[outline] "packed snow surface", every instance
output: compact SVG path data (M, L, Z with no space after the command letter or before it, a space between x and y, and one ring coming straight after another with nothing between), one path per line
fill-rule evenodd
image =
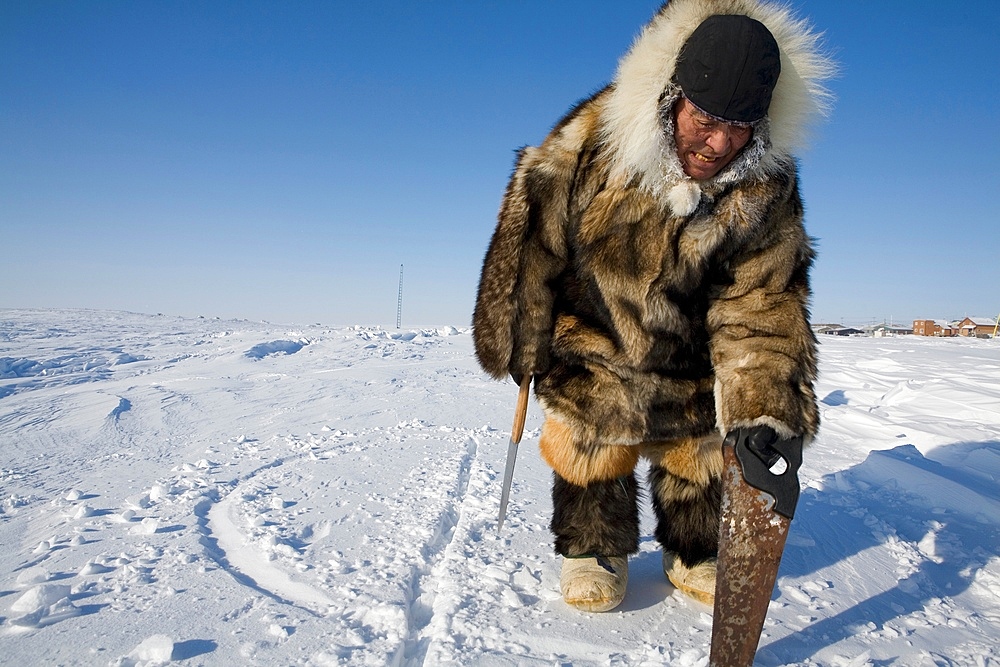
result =
M474 361L470 330L450 327L395 331L361 327L324 328L88 311L0 310L0 663L11 665L651 665L704 666L708 660L712 610L675 592L663 576L649 510L645 510L641 551L630 560L630 589L620 609L593 616L567 608L558 595L558 565L548 531L550 473L534 450L541 419L536 404L530 410L504 530L497 533L498 500L517 387L486 378ZM822 431L806 453L799 479L803 487L757 656L757 665L902 666L1000 666L1000 340L823 337L820 346Z

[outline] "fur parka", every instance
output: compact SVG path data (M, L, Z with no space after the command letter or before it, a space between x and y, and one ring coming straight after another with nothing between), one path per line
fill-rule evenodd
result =
M483 264L473 321L476 355L483 368L495 377L534 375L536 395L548 415L568 425L578 443L625 445L706 435L716 428L723 434L736 427L767 424L784 436L814 436L819 424L813 385L816 375L816 340L808 324L809 270L815 253L804 228L794 151L801 143L810 118L823 111L826 95L821 83L831 72L831 64L817 49L817 37L783 8L750 0L673 0L663 6L621 61L614 82L571 109L539 146L522 148L504 196L497 225ZM710 180L696 181L685 176L674 145L672 107L682 94L672 79L678 53L689 35L706 17L716 14L745 14L766 24L780 46L782 67L767 117L755 124L752 140L728 166Z

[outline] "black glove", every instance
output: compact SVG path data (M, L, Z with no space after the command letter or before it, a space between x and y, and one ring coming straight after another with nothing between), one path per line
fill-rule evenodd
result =
M774 511L789 519L793 517L800 490L797 473L802 462L803 435L781 440L773 428L764 425L733 429L727 435L723 446L733 448L744 481L750 486L771 495L775 500ZM775 465L782 461L785 466Z
M747 431L747 446L754 455L767 465L770 470L781 457L781 454L771 446L779 439L777 434L771 426L762 425L758 425L745 430Z

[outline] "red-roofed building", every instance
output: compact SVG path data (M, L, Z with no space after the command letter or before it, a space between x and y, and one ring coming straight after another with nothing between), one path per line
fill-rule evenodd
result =
M997 326L997 322L991 318L973 317L967 317L958 324L959 335L965 336L982 337L987 337L992 336Z

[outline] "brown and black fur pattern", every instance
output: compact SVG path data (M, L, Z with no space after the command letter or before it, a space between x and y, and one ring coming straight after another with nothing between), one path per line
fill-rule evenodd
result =
M655 535L665 550L676 552L685 565L691 566L717 555L721 498L721 476L724 465L721 438L714 434L705 438L652 443L641 446L643 456L650 461L648 481L657 522Z
M675 476L661 466L651 466L649 473L649 482L652 493L652 503L657 521L655 536L665 550L675 552L686 566L691 566L716 556L718 550L721 497L721 477L712 477L707 486L699 486ZM679 486L690 487L680 495L663 494L662 490Z
M721 476L723 463L720 437L714 435L703 439L691 439L666 443L653 443L643 446L643 454L651 462L648 479L654 511L657 519L655 535L665 550L676 552L685 565L691 566L717 555L721 498Z
M790 153L799 144L808 116L823 106L822 80L830 74L830 63L817 51L815 37L782 7L752 0L673 0L663 6L621 62L615 81L571 109L540 146L522 148L502 202L498 223L484 261L474 316L475 351L483 368L496 377L535 375L536 393L547 413L567 424L580 443L625 444L689 437L765 422L783 435L814 435L819 423L812 386L816 374L815 339L808 325L809 273L814 251L804 228L796 165ZM676 56L690 32L712 14L747 14L765 23L775 35L787 66L783 66L766 121L755 127L753 143L761 152L744 154L709 181L693 181L684 175L673 143L671 109L681 94L672 81Z
M596 554L603 555L621 555L633 553L638 549L638 494L633 470L640 454L650 461L649 486L657 522L656 537L665 548L678 554L689 567L715 555L718 544L718 523L720 514L722 458L720 437L714 435L704 438L648 443L638 446L605 446L594 450L566 454L553 448L549 440L563 433L561 425L548 420L543 428L542 455L554 470L552 531L556 537L556 551L564 555ZM580 469L581 461L600 466Z
M598 555L623 555L637 552L639 547L638 483L633 473L614 479L593 482L585 486L571 484L554 471L554 481L552 490L553 510L551 529L555 537L555 551L563 556Z
M587 503L611 503L618 479L630 479L637 453L620 454L618 448L652 444L670 449L746 426L768 424L782 436L814 436L819 423L813 386L816 376L816 341L808 325L809 273L814 253L805 229L794 154L808 116L823 107L822 80L830 74L830 62L817 52L815 36L782 7L752 0L672 0L664 5L624 58L612 83L571 109L539 146L522 148L505 193L497 225L484 260L473 320L476 355L483 368L498 379L534 375L536 394L547 417L542 439L542 455L556 472L554 532L562 549L602 541L605 521L632 512L631 506L605 514ZM782 52L783 66L767 118L756 126L748 147L711 180L694 182L684 174L673 141L672 108L681 96L672 79L676 56L690 32L712 14L746 14L769 26ZM705 465L674 466L654 452L651 478L663 542L694 558L711 547L705 532L717 513L717 474L701 475Z
M482 367L495 376L535 374L537 394L547 413L570 425L578 441L619 444L695 436L766 421L781 432L812 435L819 424L811 386L815 376L815 342L807 320L808 272L814 254L803 227L794 163L787 161L784 172L718 188L705 187L699 207L691 215L675 215L651 194L633 185L609 183L595 129L603 92L578 109L541 147L525 149L509 186L498 225L485 260L474 318L476 352Z

